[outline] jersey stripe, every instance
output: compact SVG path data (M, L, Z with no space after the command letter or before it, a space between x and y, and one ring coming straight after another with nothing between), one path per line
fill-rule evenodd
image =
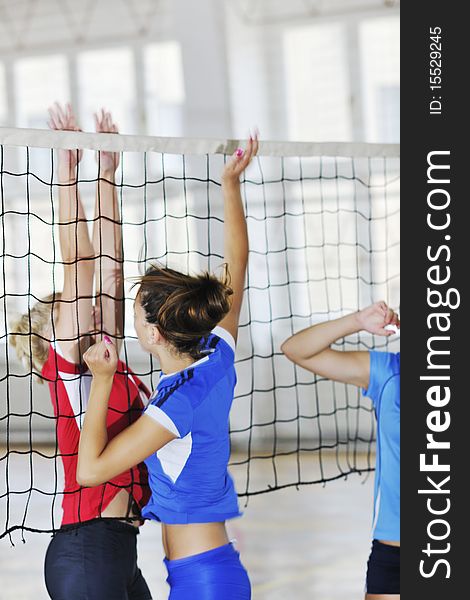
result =
M160 400L155 404L159 409L173 393L185 383L193 378L194 374L194 369L187 369L182 373L180 378L171 386L168 388Z

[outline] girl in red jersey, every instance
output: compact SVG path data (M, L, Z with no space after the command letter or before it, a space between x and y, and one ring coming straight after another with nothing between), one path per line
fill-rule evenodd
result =
M92 377L83 360L83 352L105 333L113 338L118 349L122 342L124 322L124 302L122 244L122 233L114 179L119 160L118 154L101 151L97 158L99 170L92 240L89 236L87 221L78 190L78 173L82 152L77 150L59 150L58 170L59 192L59 231L64 277L63 292L53 294L38 303L15 323L13 342L19 354L49 386L55 415L58 444L64 470L63 518L61 527L53 536L45 558L45 580L50 597L55 600L149 600L151 594L137 564L136 541L140 519L140 508L148 501L149 493L145 468L142 464L129 469L96 488L82 488L76 481L77 455L83 417L86 410ZM149 392L123 361L119 361L112 388L106 422L110 440L137 419L148 400ZM64 109L57 104L50 111L50 128L58 130L79 130L70 105ZM96 117L96 132L118 133L110 114L103 110Z

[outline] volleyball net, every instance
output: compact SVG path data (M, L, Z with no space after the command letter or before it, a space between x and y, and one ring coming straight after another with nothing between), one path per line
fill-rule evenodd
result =
M232 458L230 466L240 496L246 497L286 487L323 482L373 470L375 423L371 402L356 389L316 377L290 363L279 350L284 339L311 324L338 317L382 299L395 309L399 307L399 150L395 145L281 143L261 142L259 153L244 175L241 186L249 232L250 254L236 356L237 383L231 417ZM223 201L220 181L224 163L242 141L193 140L0 128L0 299L3 315L0 321L0 538L17 530L50 531L59 527L63 477L53 409L47 385L38 385L31 368L18 363L9 339L11 319L29 310L38 300L63 289L63 265L59 246L57 156L58 148L83 148L83 157L77 172L79 189L88 219L92 221L99 166L95 159L96 150L119 151L120 163L115 180L123 231L126 321L122 354L134 372L153 389L158 381L158 365L139 348L133 325L131 278L142 273L150 261L187 272L216 271L223 264ZM338 349L393 349L396 341L361 333L339 341Z

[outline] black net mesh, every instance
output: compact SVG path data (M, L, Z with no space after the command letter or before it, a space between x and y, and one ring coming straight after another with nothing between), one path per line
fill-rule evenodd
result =
M399 299L399 157L337 156L265 156L261 155L252 162L241 184L249 231L250 258L238 339L236 363L238 382L231 416L232 470L240 496L246 497L289 486L323 482L373 470L374 415L370 401L354 388L320 379L294 366L281 354L280 345L289 335L316 322L341 316L382 298L397 310ZM58 241L58 196L60 186L56 177L57 151L52 149L0 146L1 258L0 296L3 312L0 328L0 538L18 530L49 531L59 526L63 489L62 458L57 444L56 423L48 386L36 383L31 366L20 365L9 340L11 320L51 294L51 312L63 285L63 264ZM220 180L225 154L171 154L146 151L120 153L120 165L115 180L123 234L126 318L121 357L150 388L157 386L159 368L138 346L132 322L134 292L128 279L141 273L150 260L187 272L219 269L223 262L223 205ZM91 227L99 169L93 150L86 150L77 170L78 188ZM386 348L389 340L361 333L339 342L340 349Z

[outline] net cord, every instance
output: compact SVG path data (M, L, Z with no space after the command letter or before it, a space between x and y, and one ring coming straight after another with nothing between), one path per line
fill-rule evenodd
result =
M42 130L38 129L4 128L0 127L0 144L10 146L46 148L102 150L116 152L155 152L169 154L195 155L216 154L232 155L239 146L243 146L247 140L241 139L175 138L99 133ZM396 158L400 156L400 146L395 144L354 143L344 142L304 142L260 141L258 156L285 157L314 156L388 158Z

